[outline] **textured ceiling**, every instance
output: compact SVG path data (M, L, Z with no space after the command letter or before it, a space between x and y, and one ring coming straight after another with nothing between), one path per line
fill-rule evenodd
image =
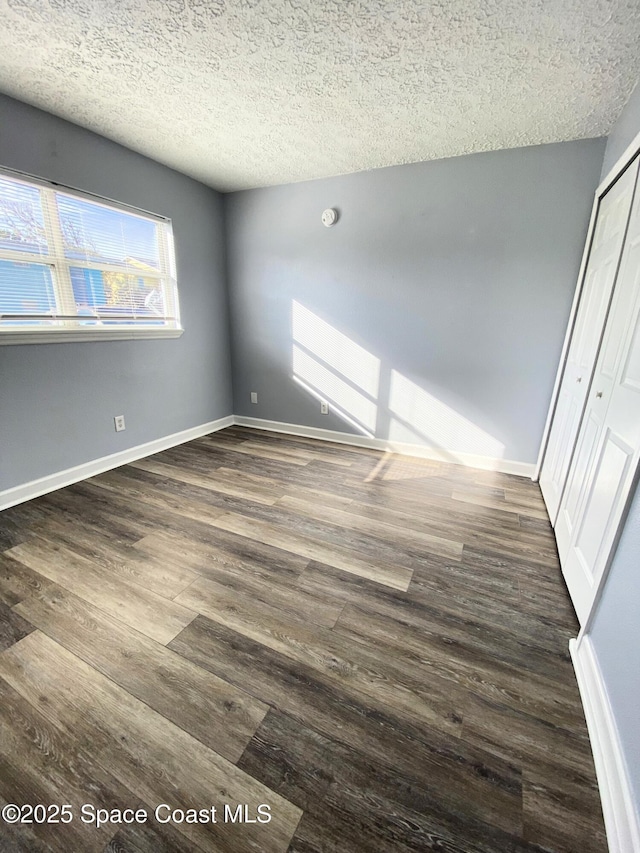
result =
M0 0L0 91L96 131L223 191L276 184L479 151L603 135L610 130L640 75L640 2L634 0L233 0Z

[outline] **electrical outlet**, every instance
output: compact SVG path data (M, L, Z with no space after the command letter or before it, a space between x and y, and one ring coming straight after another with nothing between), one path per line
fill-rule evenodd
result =
M329 406L327 402L325 401L321 401L321 405L320 408L321 414L325 415L329 413Z
M115 431L118 432L126 430L125 423L125 419L123 414L119 416L115 416L114 419Z
M257 404L258 402L258 396L257 392L251 392L250 398L252 404Z

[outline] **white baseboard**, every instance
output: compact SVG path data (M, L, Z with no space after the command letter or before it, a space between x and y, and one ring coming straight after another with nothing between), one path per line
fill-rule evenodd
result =
M297 435L327 441L363 447L417 457L458 464L468 467L478 468L533 478L535 471L535 464L508 460L492 457L442 450L416 444L389 441L355 434L236 415L234 421L236 425L293 435Z
M584 636L578 641L570 641L570 650L584 709L594 760L600 793L609 849L610 853L640 853L640 817L634 798L616 726L607 691L593 646L588 636Z
M235 422L233 416L226 417L210 422L139 445L29 482L0 492L0 510L6 509L14 505L24 502L106 471L159 452L229 426Z
M532 477L535 471L535 464L457 452L453 453L415 444L388 441L355 434L241 416L228 416L223 418L78 465L0 492L0 511L106 471L235 424L278 433L303 436L322 440L440 461L457 463L461 465L523 476Z

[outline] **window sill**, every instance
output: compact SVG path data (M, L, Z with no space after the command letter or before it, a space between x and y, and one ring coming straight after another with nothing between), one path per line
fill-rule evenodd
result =
M183 334L183 329L148 329L140 328L122 329L96 328L89 329L66 329L48 330L38 329L14 331L0 330L0 345L48 344L53 343L114 341L121 340L140 340L178 338Z

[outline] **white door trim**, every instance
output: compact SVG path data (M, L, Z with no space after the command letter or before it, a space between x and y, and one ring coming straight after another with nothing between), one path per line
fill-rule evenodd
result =
M571 309L553 389L549 408L546 420L533 479L539 482L540 475L548 445L553 420L556 410L559 394L568 356L569 349L575 326L579 304L583 289L588 262L591 251L601 196L596 192L591 213L584 250Z
M570 641L570 651L585 714L598 782L609 849L610 853L640 853L640 818L634 798L626 764L607 690L592 643L588 637L581 635L579 639Z
M640 152L640 132L639 132L596 189L587 235L575 291L562 350L543 434L533 479L538 481L547 448L551 426L556 407L559 392L575 322L589 256L591 250L598 210L602 197L632 161Z

